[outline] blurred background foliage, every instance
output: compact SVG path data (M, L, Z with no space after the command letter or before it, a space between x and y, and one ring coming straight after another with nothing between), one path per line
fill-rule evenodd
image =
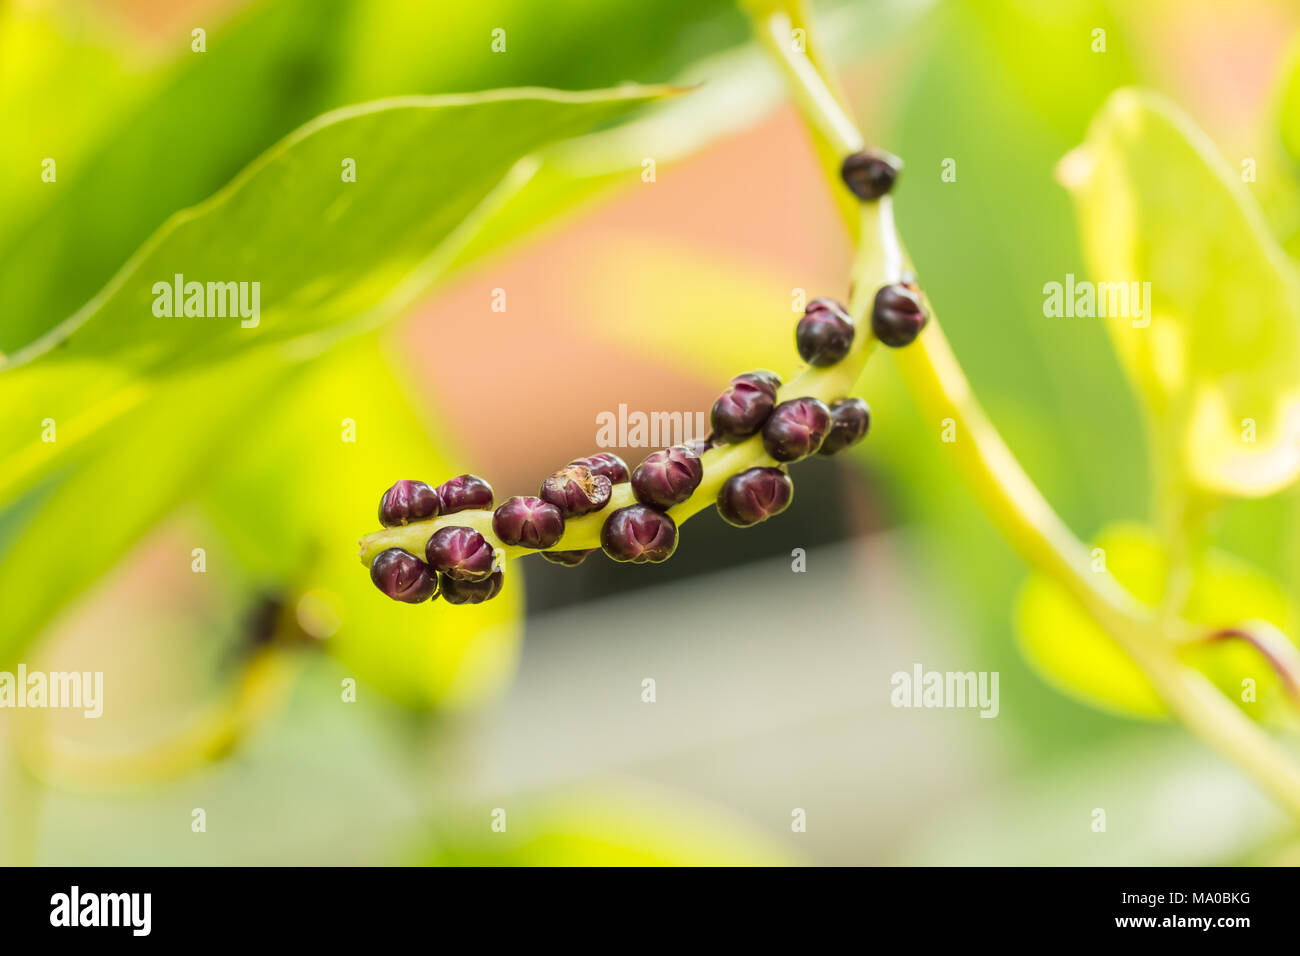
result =
M595 413L609 409L706 410L720 382L744 366L791 369L792 290L843 296L850 253L804 136L731 1L487 0L451 12L435 1L47 2L0 4L0 96L9 148L0 155L0 352L17 352L88 303L173 213L206 200L294 129L327 110L388 96L539 86L596 91L628 81L704 85L621 118L611 112L537 138L537 160L507 176L476 228L425 276L431 286L385 329L221 357L202 341L141 400L114 407L120 367L92 351L83 366L25 373L27 407L8 402L3 447L29 442L40 426L11 412L93 394L106 424L26 483L7 464L0 521L1 665L105 671L109 710L99 722L49 712L2 715L7 727L0 853L17 862L568 862L1274 862L1292 851L1295 830L1238 775L1171 729L1084 705L1114 691L1113 673L1090 695L1076 672L1065 696L1024 661L1013 632L1014 611L1055 596L1021 588L1027 573L972 501L887 361L873 361L858 388L874 408L873 436L846 462L800 468L795 506L779 521L741 534L701 514L668 566L635 569L593 559L576 572L528 561L499 600L477 609L397 607L374 593L352 549L391 480L481 472L504 494L526 492L559 462L592 450ZM977 393L1030 474L1080 537L1154 518L1144 413L1101 320L1044 318L1043 284L1092 267L1056 169L1114 90L1137 84L1164 94L1202 126L1228 160L1257 159L1256 194L1278 243L1300 250L1300 70L1289 46L1300 15L1286 0L1250 0L1227 17L1213 0L848 0L817 5L821 35L868 136L906 159L897 208L901 233ZM1259 615L1293 627L1300 580L1300 500L1294 490L1225 507L1212 530L1221 549L1250 559ZM501 143L450 135L404 145L377 188L394 190L382 216L413 239L384 259L382 229L365 246L390 282L419 258L422 173L472 169ZM926 668L1001 672L1000 718L884 710L890 672ZM666 680L653 727L637 695L643 676L676 672L715 675L689 703ZM350 249L309 201L279 231ZM1098 640L1064 608L1047 615L1046 648ZM816 599L787 590L791 548L809 549ZM763 591L817 610L791 622L757 610ZM648 626L674 605L691 639L675 644ZM1089 839L1087 812L1107 806L1115 838ZM790 833L790 808L812 804L810 832ZM190 832L191 808L206 807L213 841ZM1159 553L1120 575L1130 583L1155 573ZM319 328L336 302L294 313ZM508 834L490 832L489 811L509 810ZM57 186L37 175L47 156L58 157ZM193 27L207 28L207 53L189 51ZM508 289L508 312L490 312L492 289ZM493 28L507 28L507 53L491 53ZM357 704L339 702L346 679L357 679ZM232 257L260 238L230 234ZM208 571L192 574L193 548L204 547ZM642 181L643 158L657 159L656 182ZM75 552L79 574L51 573Z

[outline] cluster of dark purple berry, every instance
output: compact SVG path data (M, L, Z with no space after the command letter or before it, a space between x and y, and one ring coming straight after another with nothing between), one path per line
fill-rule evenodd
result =
M655 563L667 560L676 549L679 530L669 510L691 498L705 477L702 455L710 449L760 436L764 452L778 465L752 467L726 478L716 497L717 511L731 525L749 527L787 509L794 491L786 466L815 454L829 456L858 443L868 431L871 416L865 401L847 396L828 404L810 395L777 402L780 378L762 369L736 376L712 407L710 437L650 454L633 472L615 453L601 453L572 461L544 481L537 497L511 497L492 512L491 530L503 545L536 550L553 563L576 567L594 550L552 550L564 535L566 519L597 513L611 503L614 485L629 482L636 503L612 510L601 525L600 548L616 562ZM424 559L396 546L377 554L371 565L372 580L389 598L418 604L440 595L451 604L477 604L495 597L501 591L503 556L480 531L464 526L443 526L428 536ZM465 511L491 509L495 498L486 480L464 474L435 488L421 481L400 480L384 494L378 516L384 527L395 527ZM821 297L809 303L794 333L797 350L805 362L817 368L835 365L849 354L855 338L855 323L841 304ZM927 319L914 284L896 282L877 291L872 314L872 331L883 344L896 348L914 341ZM864 151L844 161L844 182L861 200L872 201L887 192L897 176L897 162L883 153Z

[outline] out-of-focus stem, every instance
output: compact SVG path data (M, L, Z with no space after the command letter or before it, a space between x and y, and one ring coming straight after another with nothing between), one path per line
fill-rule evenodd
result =
M1291 813L1300 818L1300 772L1290 755L1232 704L1200 672L1180 661L1177 648L1195 629L1180 618L1161 615L1139 602L1107 571L1093 571L1088 550L1069 530L1021 467L982 410L932 310L929 325L915 343L897 352L903 374L917 400L935 419L952 418L959 439L951 445L960 470L990 518L1026 561L1050 575L1093 616L1145 673L1174 715L1204 742L1254 776ZM810 19L792 19L793 0L745 0L756 36L783 71L793 97L816 139L842 149L841 156L860 149L864 140L815 63L782 40L796 29L810 34ZM892 230L878 239L884 247L879 260L903 261L902 244ZM840 196L838 167L823 154L823 165L833 191ZM868 230L855 230L852 219L846 222L860 246L875 241Z

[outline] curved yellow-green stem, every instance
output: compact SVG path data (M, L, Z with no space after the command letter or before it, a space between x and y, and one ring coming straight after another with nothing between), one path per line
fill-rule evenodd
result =
M1020 466L983 411L932 311L928 327L912 346L897 351L900 367L910 390L931 416L953 419L960 439L949 446L956 456L958 468L991 519L1027 562L1050 575L1080 603L1145 673L1172 712L1203 741L1256 778L1289 812L1300 819L1300 771L1289 753L1249 719L1200 672L1181 661L1177 650L1201 630L1182 619L1141 604L1108 572L1093 572L1085 546L1072 534ZM843 193L834 159L861 149L864 140L813 58L801 52L789 41L797 28L808 39L812 26L800 0L744 0L758 40L782 69L793 97L816 141L828 148L819 150L833 189ZM904 257L896 233L881 236L883 260ZM850 218L845 222L862 247L870 242L869 234Z

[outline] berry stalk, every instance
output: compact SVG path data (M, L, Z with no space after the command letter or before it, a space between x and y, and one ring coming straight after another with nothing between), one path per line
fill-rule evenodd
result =
M848 309L858 331L843 359L830 367L805 366L803 370L777 389L776 403L812 396L829 405L850 393L877 341L870 333L870 310L878 287L898 277L886 275L884 265L870 249L855 263L854 294ZM539 552L535 549L504 543L494 530L492 510L465 510L379 530L360 539L360 559L368 568L382 552L396 547L415 555L424 555L429 538L442 528L467 527L479 533L494 548L502 552L507 560ZM665 510L679 526L692 516L716 504L722 485L732 476L753 467L777 467L780 463L766 452L760 433L733 444L718 445L701 453L702 480L687 499ZM581 551L601 548L601 529L610 512L638 504L630 482L614 483L608 505L597 512L565 519L563 536L546 550ZM881 204L862 205L863 231L876 228Z
M1254 777L1289 812L1300 819L1300 769L1287 751L1250 720L1201 673L1178 659L1177 647L1204 631L1180 618L1140 604L1110 573L1092 573L1085 546L1076 538L1032 482L983 411L938 322L932 316L913 347L900 350L900 366L910 391L933 417L953 419L963 439L952 444L959 468L994 523L1028 563L1047 572L1083 606L1145 673L1174 715L1207 745ZM820 148L829 183L838 191L845 166L828 160L861 151L863 138L812 57L796 50L790 41L797 27L811 43L811 23L800 0L744 0L756 37L783 72L794 99ZM864 256L863 246L879 244L881 258L895 267L888 274L899 276L905 256L886 196L879 201L882 212L876 239L851 216L845 222Z

